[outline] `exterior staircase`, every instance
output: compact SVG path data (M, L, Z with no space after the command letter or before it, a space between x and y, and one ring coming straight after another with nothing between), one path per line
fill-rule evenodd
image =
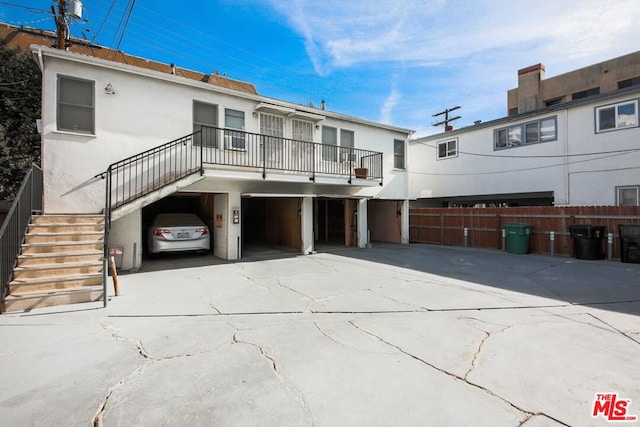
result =
M38 307L103 300L104 215L38 215L32 217L13 275L13 279L9 284L9 292L5 301L6 311L23 311Z

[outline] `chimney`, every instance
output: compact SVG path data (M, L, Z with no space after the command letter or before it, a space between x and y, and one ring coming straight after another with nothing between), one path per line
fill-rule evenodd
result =
M326 101L325 100L321 100L321 109L324 110L325 110L326 105Z
M542 98L542 81L545 77L545 66L540 63L535 65L518 70L518 113L523 113L536 110L542 108L544 100Z
M174 63L172 63L170 64L171 70L171 74L174 75L176 74L176 67Z

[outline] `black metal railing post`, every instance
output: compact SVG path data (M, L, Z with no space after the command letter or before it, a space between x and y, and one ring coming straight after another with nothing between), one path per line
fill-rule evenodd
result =
M5 311L5 301L9 291L9 285L18 257L22 243L27 232L32 212L42 212L42 170L37 166L33 164L25 176L6 217L0 229L0 313Z
M107 286L109 267L109 235L111 224L111 197L112 169L110 165L104 175L106 179L105 186L105 197L104 220L103 256L103 307L107 308Z

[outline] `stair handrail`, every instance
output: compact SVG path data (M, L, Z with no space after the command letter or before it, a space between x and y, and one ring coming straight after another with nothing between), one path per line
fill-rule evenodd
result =
M27 172L17 193L0 229L0 313L5 312L5 301L9 291L9 283L16 265L21 246L24 240L32 214L36 212L42 212L43 177L42 170L33 163Z
M122 206L129 203L194 173L204 174L203 165L201 131L195 132L125 158L109 165L107 169L93 178L105 179L104 238L104 275L103 280L105 291L105 299L104 303L106 308L106 285L108 273L109 245L109 236L114 206ZM132 187L131 181L125 189L124 172L133 165L137 165L134 174L129 170L128 178L136 180ZM200 147L195 153L190 149L195 146L194 141L200 141ZM176 155L180 146L187 147L177 160ZM156 162L162 156L164 161L163 167L156 167ZM119 199L118 186L121 182L123 188L122 199ZM157 185L152 180L165 178ZM114 199L114 180L116 186ZM137 164L142 165L139 171ZM122 173L123 179L119 180Z

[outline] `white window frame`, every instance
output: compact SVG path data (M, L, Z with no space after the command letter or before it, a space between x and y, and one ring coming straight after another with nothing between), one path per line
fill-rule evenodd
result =
M600 133L613 131L630 128L638 127L639 120L638 105L638 99L635 100L625 101L614 104L597 107L595 109L595 121L596 133ZM629 124L621 123L621 116L619 112L620 108L629 105L633 105L634 111L633 118L633 122ZM601 115L602 111L613 109L614 117L614 122L613 127L602 128Z
M548 142L557 140L558 135L557 116L550 116L531 121L496 129L494 129L494 151L535 144ZM537 138L532 141L527 139L527 128L531 126L536 126L537 130ZM553 133L545 134L541 131L544 129L543 123L549 123L553 122ZM502 145L499 146L500 141Z
M80 134L95 135L96 131L95 108L95 81L91 80L83 79L65 75L57 75L57 82L56 105L56 127L58 131L76 133ZM63 80L81 82L91 86L91 104L81 104L63 100L61 98L61 86ZM86 111L88 110L91 115L91 129L80 129L79 127L71 128L64 127L62 124L62 119L70 112L62 112L69 109L77 109Z
M216 104L209 103L193 100L193 110L192 114L193 118L193 132L201 131L199 140L198 140L196 145L199 145L200 141L204 141L204 147L218 148L218 137L216 128L218 121L218 105ZM196 111L198 106L213 107L214 112L214 116L212 117L212 121L208 122L196 120Z
M620 186L616 187L616 205L621 206L636 206L640 205L640 185L636 186ZM635 190L635 204L623 204L623 199L621 196L621 192L624 190Z
M437 143L437 150L436 155L438 160L446 159L451 158L458 157L458 138L440 142ZM441 157L441 146L445 146L445 155ZM453 144L453 148L450 147L451 144Z
M225 132L225 148L231 150L246 151L246 136L244 131L246 124L246 116L244 111L229 108L225 108L225 128L230 130L229 132ZM238 118L242 117L243 124L240 128L231 126L228 121L228 117L234 117ZM241 132L233 132L236 130ZM234 114L239 113L241 114Z
M406 144L405 140L399 139L394 139L394 169L399 170L406 170ZM401 148L401 154L397 149L398 147Z

